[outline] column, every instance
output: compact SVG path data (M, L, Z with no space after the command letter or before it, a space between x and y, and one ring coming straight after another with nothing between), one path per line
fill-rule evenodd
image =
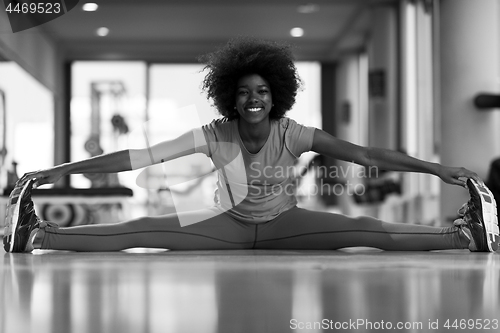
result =
M500 42L499 24L500 14L500 2L496 0L473 1L469 0L440 0L439 5L439 31L437 35L440 40L439 48L441 102L437 105L441 107L441 143L440 152L442 164L452 166L462 166L477 172L482 179L486 178L490 162L495 158L500 156L500 110L480 111L473 106L473 98L480 92L495 92L500 94L499 74L500 60L499 54ZM441 191L441 216L443 220L456 216L456 211L468 198L468 192L458 187L442 183Z

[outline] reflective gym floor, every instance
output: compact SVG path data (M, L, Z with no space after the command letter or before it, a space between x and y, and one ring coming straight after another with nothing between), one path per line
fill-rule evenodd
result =
M0 253L0 282L1 288L0 333L83 333L172 332L176 333L251 332L382 332L498 332L500 328L500 253L470 253L465 250L430 252L387 252L364 248L336 251L214 251L176 252L139 249L113 253L75 253L59 251L36 251L32 254L14 254Z

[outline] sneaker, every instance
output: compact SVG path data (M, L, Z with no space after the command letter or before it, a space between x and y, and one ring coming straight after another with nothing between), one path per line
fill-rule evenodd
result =
M34 209L34 205L31 199L31 193L34 180L31 180L24 183L17 183L10 195L6 210L5 229L3 240L4 248L6 252L31 252L33 248L32 242L34 237L39 229L41 220L37 217Z
M499 229L497 215L496 202L491 192L484 183L480 183L473 179L467 179L467 186L470 196L470 200L459 209L458 213L461 219L455 221L454 225L461 228L464 233L470 241L469 248L471 252L494 252L498 249L499 235Z

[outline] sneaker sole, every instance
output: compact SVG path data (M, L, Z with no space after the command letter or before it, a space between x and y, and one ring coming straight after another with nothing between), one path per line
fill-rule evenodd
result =
M474 185L473 186L472 190L469 185L469 192L475 191L474 194L480 198L481 202L481 207L484 225L484 235L487 240L487 245L490 252L494 252L498 250L499 244L499 227L498 222L496 202L492 193L485 184L479 184L475 179L468 179L470 180L466 183ZM472 198L473 193L470 193Z
M15 241L16 237L14 237L17 227L19 220L20 203L23 196L28 187L28 186L32 186L33 181L27 181L23 187L15 187L9 197L9 201L7 205L5 221L4 242L4 247L6 242L9 246L8 249L4 249L8 252L12 252L15 245Z

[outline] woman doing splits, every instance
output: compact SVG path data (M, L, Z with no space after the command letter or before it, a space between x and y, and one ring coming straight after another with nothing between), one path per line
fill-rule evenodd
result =
M207 72L203 82L203 89L222 117L202 127L193 129L178 137L147 148L123 150L77 162L65 163L48 169L27 173L20 179L9 200L3 246L7 252L30 252L35 248L80 251L117 251L135 247L160 248L175 250L273 249L314 249L329 250L361 246L393 251L418 251L451 249L490 252L497 249L498 226L493 197L476 173L461 167L452 167L423 161L395 151L371 147L363 147L336 138L320 129L301 125L284 115L294 104L297 91L301 85L290 47L283 44L240 37L202 58ZM69 174L96 173L112 173L138 169L195 153L201 153L211 158L217 170L217 188L213 207L194 211L139 218L119 223L62 227L36 216L31 198L32 188L52 183ZM450 227L435 227L404 223L389 223L370 217L350 217L339 214L307 210L298 207L296 198L297 174L292 171L302 153L309 151L381 170L428 173L440 177L444 182L468 188L471 198L459 211L459 218Z

